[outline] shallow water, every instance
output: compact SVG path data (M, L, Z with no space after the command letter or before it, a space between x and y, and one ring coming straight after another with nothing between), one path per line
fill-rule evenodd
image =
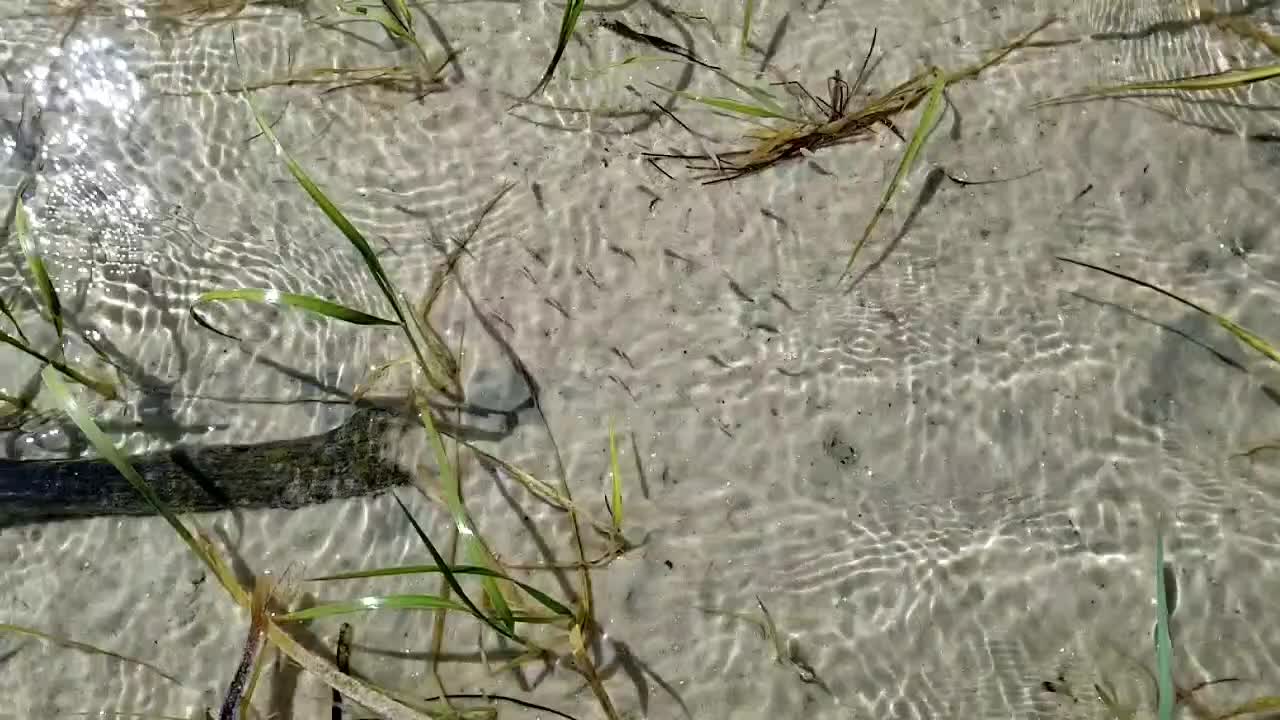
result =
M284 143L374 243L399 286L419 293L441 256L433 239L461 235L505 183L513 187L479 226L462 271L475 298L541 384L548 425L584 505L602 515L607 417L623 429L628 523L645 544L596 574L609 688L623 713L649 717L1105 717L1089 688L1104 677L1126 702L1153 698L1142 669L1150 650L1152 544L1158 515L1178 582L1176 677L1184 688L1213 677L1243 678L1197 695L1219 711L1280 686L1280 626L1275 621L1280 484L1274 456L1232 457L1280 433L1271 368L1207 321L1157 296L1054 261L1059 253L1129 271L1230 315L1266 337L1279 336L1278 150L1241 136L1276 132L1274 83L1198 105L1109 102L1027 111L1031 101L1093 84L1267 63L1265 48L1190 19L1187 2L761 2L752 35L762 48L784 26L764 77L820 88L833 69L854 77L875 29L882 50L868 84L883 92L930 62L955 68L1057 13L1047 37L1084 42L1028 50L949 92L950 109L859 263L884 260L849 294L834 283L904 149L890 133L732 183L701 187L672 163L668 179L642 160L641 150L698 151L691 135L652 110L653 82L727 94L732 90L677 62L593 72L638 50L593 23L607 17L689 45L739 78L757 72L763 53L739 54L740 3L676 3L695 22L643 2L587 15L543 101L617 113L511 106L540 76L561 9L549 3L442 3L419 7L419 31L430 51L461 50L443 91L418 98L367 89L272 88L254 95ZM369 27L322 30L295 8L249 7L235 21L186 28L145 9L100 4L76 17L47 4L0 1L0 117L16 125L26 101L44 108L38 158L7 132L0 148L5 198L37 161L33 224L73 323L127 370L129 397L95 409L128 450L303 437L337 425L349 412L342 400L372 368L405 352L393 333L229 305L209 315L246 338L238 345L201 330L186 312L199 292L235 285L328 295L352 306L388 313L357 256L290 179L237 95L231 28L248 78L275 80L301 68L411 62ZM0 717L45 718L98 710L190 716L217 705L236 664L247 622L158 520L104 518L0 530L0 622L24 623L152 661L184 680L180 687L132 666L18 639L0 639ZM311 575L427 560L389 497L310 508L203 516L199 521L251 571ZM430 694L428 615L376 613L357 619L353 667L385 683ZM473 463L468 505L502 556L514 562L542 561L529 527L563 559L571 542L558 516L515 492L528 523ZM452 621L450 690L516 693L584 718L599 713L573 673L557 669L527 688L477 663L474 627ZM457 294L446 297L440 323L467 351L471 399L518 403L510 365ZM256 704L279 718L328 717L329 692L318 681L281 664ZM757 629L697 608L754 612L757 594L822 683L808 683L777 662ZM54 457L84 450L55 423L5 436L8 457ZM553 468L549 435L530 422L491 449L542 474ZM732 145L743 127L682 100L673 107L713 148ZM298 583L298 600L435 587L407 581L346 587ZM37 368L4 349L0 390L17 395ZM942 184L913 212L934 167L974 180L1025 177L991 185ZM444 535L448 518L436 505L405 491L419 519ZM15 243L0 256L2 287L25 285ZM388 452L414 467L421 438L388 437ZM317 647L333 645L336 621L311 627ZM1276 10L1263 6L1246 15L1267 28ZM70 357L90 358L85 342L72 340Z

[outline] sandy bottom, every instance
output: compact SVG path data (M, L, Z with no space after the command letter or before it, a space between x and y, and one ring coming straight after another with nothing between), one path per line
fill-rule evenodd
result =
M1104 677L1124 703L1148 700L1154 527L1160 515L1177 581L1177 682L1240 677L1197 696L1215 709L1279 688L1280 478L1272 455L1233 456L1280 434L1274 371L1204 318L1155 295L1054 261L1060 253L1132 272L1228 314L1265 336L1280 338L1279 151L1239 135L1277 132L1275 117L1241 105L1274 106L1280 95L1267 83L1208 103L1144 106L1121 102L1028 110L1031 101L1093 84L1267 62L1262 46L1188 19L1185 2L760 1L749 53L739 53L740 3L629 3L589 13L545 96L509 111L542 74L561 7L553 3L439 3L420 8L419 31L431 53L461 50L443 91L419 99L372 89L271 88L255 95L282 140L375 244L398 284L416 294L441 256L434 239L462 234L505 183L513 187L481 225L461 271L488 318L539 379L550 432L531 425L489 449L550 478L554 438L580 500L603 516L608 417L622 430L628 531L644 545L595 574L606 683L626 717L1103 717L1091 684ZM307 26L299 10L251 6L234 22L194 28L105 3L75 18L52 4L0 1L0 118L16 123L26 102L45 107L34 225L78 335L91 334L129 371L129 399L96 409L128 449L301 437L336 426L348 412L337 398L405 349L393 334L238 306L210 311L246 339L234 344L194 326L186 311L199 292L236 285L329 295L353 306L387 312L356 255L286 175L237 95L231 28L250 82L275 81L307 68L412 63L374 26ZM106 518L0 530L0 621L30 625L151 661L181 679L17 637L0 637L0 717L48 718L105 710L191 718L218 704L238 660L247 622L159 520ZM875 29L879 37L869 89L883 92L929 63L957 68L1056 12L1062 19L1044 37L1085 41L1029 50L949 93L950 107L900 197L858 262L880 264L847 294L835 282L904 148L891 132L733 183L702 187L677 163L660 173L638 153L733 147L744 127L686 100L672 106L698 139L652 108L662 85L732 96L732 86L680 63L605 65L649 52L595 25L606 18L686 44L736 77L752 79L773 44L761 83L796 78L818 93L833 69L853 78ZM434 592L434 579L339 585L300 582L303 576L429 560L388 496L307 509L203 516L198 520L247 573L291 571L299 602L387 592ZM570 554L564 519L469 463L467 492L474 517L504 559L521 563ZM354 670L387 684L429 696L430 615L386 612L355 618ZM585 718L600 714L574 673L529 666L522 680L484 670L473 623L454 620L445 667L453 692L507 691ZM472 394L498 393L511 369L459 294L448 293L439 316L452 342L465 344ZM280 663L256 701L265 718L328 718L329 692L316 680ZM757 628L699 608L754 612L757 595L822 682L808 684L774 658ZM59 456L83 447L55 422L3 437L9 457ZM15 243L4 245L0 286L34 325ZM5 132L0 150L5 202L24 173L24 137ZM0 349L0 390L15 395L32 382L34 365ZM401 493L427 528L446 538L447 513L412 491ZM332 648L338 621L320 621L300 631L316 648ZM411 463L423 451L418 436L388 438L388 451ZM1021 178L990 185L929 184L934 167L971 180ZM530 580L564 597L554 574ZM485 637L490 664L511 655Z

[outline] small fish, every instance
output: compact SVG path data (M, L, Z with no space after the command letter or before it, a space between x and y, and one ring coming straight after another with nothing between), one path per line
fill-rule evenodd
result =
M530 271L526 266L522 266L522 271L525 276L533 285L537 285L538 281L534 277Z
M603 286L600 282L594 275L590 269L578 263L575 268L580 275L585 275L592 284L598 289L603 289Z
M268 605L274 585L261 576L255 584L251 602L251 622L241 658L229 687L219 715L219 720L241 720L244 716L244 702L250 679L260 651L269 616Z
M541 185L536 181L531 183L531 189L534 199L539 211L545 212L545 205Z
M627 354L615 346L610 348L611 352L627 363L630 368L635 369L635 364Z
M739 297L742 300L749 303L754 303L755 301L733 278L726 275L729 287L733 293Z
M709 354L705 357L714 364L723 369L732 369L731 365L714 354Z
M633 254L625 249L615 245L611 244L607 248L612 252L622 256L634 263L637 263L636 259Z
M523 246L526 252L537 262L547 268L548 264L543 254L527 246Z
M633 401L638 401L637 397L627 384L619 378L611 374L608 377L620 386L630 396Z
M566 319L570 319L570 315L563 305L553 298L544 298L544 302L552 307L562 314Z
M763 216L779 224L779 225L785 229L789 226L785 219L770 210L765 208L761 208L760 211Z
M796 312L794 306L784 297L779 293L775 291L771 291L770 296L792 312Z
M669 257L680 261L686 264L690 268L695 268L699 265L694 261L668 248L663 248L663 254Z
M765 331L774 334L780 334L780 329L771 324L760 322L752 325L752 328Z
M490 311L489 315L498 321L512 332L516 332L514 326L500 314L495 311Z

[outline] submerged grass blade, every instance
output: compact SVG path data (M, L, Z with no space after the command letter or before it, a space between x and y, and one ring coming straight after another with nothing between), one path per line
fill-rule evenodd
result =
M63 374L74 381L91 389L106 399L116 399L118 395L115 385L107 381L94 379L65 363L48 357L33 348L28 344L1 331L0 332L0 343L7 344L36 359Z
M164 518L198 558L206 565L235 602L246 609L250 606L250 596L229 567L217 554L210 544L195 536L167 505L161 501L150 486L106 437L72 394L52 367L42 370L42 379L68 416L84 433L96 450L110 461L143 498ZM269 620L267 630L269 640L293 661L351 700L390 720L429 720L426 714L405 705L369 684L338 671L331 663L299 643Z
M305 171L287 151L253 101L249 93L244 93L243 97L261 131L284 161L295 180L317 206L360 254L370 274L393 309L402 328L428 381L438 390L456 398L457 393L451 391L449 376L428 360L429 354L423 350L422 343L415 334L411 322L412 310L408 308L385 272L375 252L362 234L313 181ZM238 43L233 38L233 50L239 67Z
M418 536L430 553L435 564L440 570L442 575L452 591L458 595L466 611L484 622L500 634L509 639L523 643L522 639L511 629L487 615L466 594L456 576L420 525L397 495L393 493L393 497Z
M1229 720L1244 715L1262 713L1271 713L1280 710L1280 696L1263 696L1255 699L1238 706L1221 715L1217 716L1215 720Z
M430 595L387 595L361 597L353 600L319 605L275 616L276 620L282 622L304 621L383 609L434 610L456 611L471 614L473 613L466 605L441 597Z
M496 612L498 620L506 625L509 630L514 630L511 610L495 578L503 575L497 571L498 564L482 540L462 501L460 479L455 466L449 459L442 436L437 429L429 407L419 406L419 413L434 453L441 481L445 502L459 534L463 541L464 552L470 563L494 570L494 576L484 576L481 582L486 596ZM443 573L450 574L446 568Z
M743 19L740 41L740 51L745 52L749 46L752 22L755 10L755 0L745 0L744 6Z
M1058 260L1103 273L1153 291L1165 296L1206 316L1211 318L1240 341L1275 362L1280 363L1280 353L1271 343L1228 318L1158 286L1120 272L1085 262L1057 255Z
M1165 583L1163 540L1162 532L1157 527L1156 538L1155 567L1155 586L1157 605L1157 613L1155 633L1156 672L1158 701L1157 712L1157 720L1172 720L1176 698L1173 681L1172 668L1172 644L1169 629L1169 609Z
M536 588L489 568L477 566L456 566L450 566L449 571L456 575L471 575L501 579L516 585L554 613L566 617L573 617L573 613L567 607ZM441 568L434 565L411 565L350 572L312 578L308 580L316 582L398 576L416 574L427 574L442 573Z
M318 315L357 325L372 325L393 326L398 325L397 321L382 318L317 297L263 289L242 288L205 292L198 297L189 309L189 313L198 324L220 335L234 339L240 338L215 328L197 312L197 307L205 303L224 301L241 301L296 308Z
M940 120L944 106L944 93L947 81L943 73L935 68L925 104L921 117L904 153L899 165L871 219L853 249L840 278L841 282L847 277L854 264L859 253L871 235L878 221L897 191L903 181L914 165L926 141Z
M49 313L59 339L63 338L64 328L61 304L44 262L30 235L29 219L23 202L20 197L15 200L14 215L14 230L30 271L35 281L42 300Z
M1032 108L1101 99L1133 96L1151 92L1205 92L1227 90L1280 77L1280 64L1252 68L1236 69L1187 77L1090 88L1082 92L1048 99L1033 104Z
M175 684L182 685L180 680L152 663L108 650L89 644L65 638L44 632L34 628L14 624L0 623L0 634L5 633L21 635L38 639L42 641L92 654L104 656L122 662L139 666L144 668Z
M806 121L788 114L778 108L772 108L761 105L756 105L724 97L701 95L671 88L651 82L650 84L664 91L702 104L711 107L743 116L768 119L780 119L798 123L805 123Z
M611 514L614 532L619 535L622 533L624 515L623 510L622 479L615 435L612 420L609 424L609 450L612 481L612 495L609 509Z
M585 4L585 0L569 0L565 5L557 38L557 43L552 58L539 81L532 91L525 97L530 97L542 91L550 81L573 34Z

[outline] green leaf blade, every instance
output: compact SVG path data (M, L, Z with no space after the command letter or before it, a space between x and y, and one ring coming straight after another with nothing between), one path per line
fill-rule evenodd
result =
M936 127L941 117L944 106L944 93L947 83L946 75L934 68L933 77L921 117L904 153L898 167L872 217L852 251L841 276L841 282L848 276L861 250L873 232L880 218L915 163L928 138Z
M26 260L27 266L35 281L42 300L49 313L60 341L64 334L64 326L61 303L42 257L31 236L28 214L20 197L15 200L14 217L14 231Z

